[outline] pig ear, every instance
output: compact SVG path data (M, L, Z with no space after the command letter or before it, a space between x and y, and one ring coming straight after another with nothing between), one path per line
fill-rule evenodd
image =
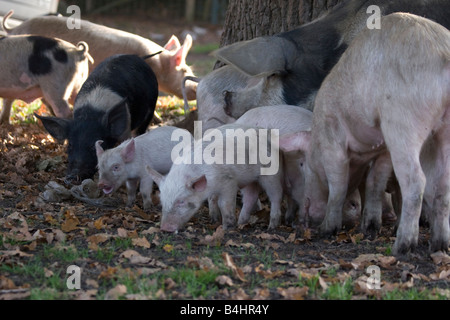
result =
M127 130L129 125L130 114L127 105L127 99L125 98L106 113L103 120L104 125L108 128L110 133L112 137L117 138L121 137Z
M194 179L191 181L187 183L187 187L197 192L201 192L205 190L207 186L207 183L206 176L204 175L199 178Z
M311 133L310 131L302 131L298 132L281 136L279 140L279 144L280 150L285 151L283 152L300 151L307 152L310 147Z
M95 146L97 158L98 158L104 153L104 149L101 146L101 145L103 142L102 140L98 140L95 142Z
M131 138L124 148L122 149L121 154L122 158L126 164L127 163L132 162L135 156L135 142L134 138Z
M61 143L62 142L66 139L68 138L69 129L71 124L71 120L61 118L53 117L46 117L40 116L35 113L34 114L37 118L41 120L46 130L48 131L50 135Z
M181 46L181 45L178 39L175 35L172 35L168 42L164 45L164 49L168 50L169 51L175 50L180 48Z
M239 42L220 48L212 53L217 59L235 67L250 76L269 76L275 74L285 73L287 68L292 64L290 60L297 58L298 54L293 43L280 37L274 36L269 37L259 37L251 40Z
M171 58L172 60L172 65L173 63L175 67L177 67L186 63L185 60L188 53L192 45L192 36L188 34L186 37L184 42L182 46L175 52Z
M164 180L164 176L157 171L150 167L151 166L146 166L146 169L148 173L156 184L159 186L157 187L161 187L161 185Z

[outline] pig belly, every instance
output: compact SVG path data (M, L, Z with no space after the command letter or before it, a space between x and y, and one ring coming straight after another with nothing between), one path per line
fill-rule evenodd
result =
M27 103L33 102L35 100L44 96L41 89L38 85L34 87L28 88L0 88L0 97L10 99L17 99L22 100Z

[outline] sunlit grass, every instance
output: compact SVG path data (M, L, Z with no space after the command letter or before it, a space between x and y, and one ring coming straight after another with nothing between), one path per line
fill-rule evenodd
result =
M10 119L10 123L14 124L29 123L37 123L37 120L33 113L43 114L48 112L46 106L38 99L29 104L26 103L20 100L15 100L11 109ZM173 117L185 115L184 108L184 100L174 96L160 96L157 103L155 111L162 117ZM189 106L190 110L195 109L196 105L196 101L189 101Z

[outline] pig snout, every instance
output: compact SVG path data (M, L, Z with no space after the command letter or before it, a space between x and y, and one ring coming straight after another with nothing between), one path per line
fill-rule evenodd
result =
M97 186L98 186L98 188L102 190L104 194L109 194L113 192L114 190L114 186L111 185L104 181L100 180Z
M233 93L229 91L225 90L224 92L223 90L224 101L225 103L223 109L224 107L224 112L229 116L231 117L232 115L232 97Z
M175 224L169 223L165 222L167 223L162 223L160 228L161 228L162 231L170 232L172 233L177 231L178 230L178 226Z

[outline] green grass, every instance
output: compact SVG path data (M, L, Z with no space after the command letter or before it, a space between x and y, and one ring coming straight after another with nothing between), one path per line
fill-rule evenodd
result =
M199 270L183 267L168 274L168 277L172 278L177 284L185 288L188 294L192 296L195 299L201 297L207 297L211 295L214 295L218 288L215 282L216 277L222 274L216 270Z
M10 120L12 124L25 123L36 123L37 119L32 114L37 111L42 106L42 102L38 99L31 103L27 104L20 100L15 100L13 104L11 109Z
M330 300L349 300L352 298L353 292L353 282L351 279L347 279L344 283L334 283L329 286L326 291L322 294L322 298Z

